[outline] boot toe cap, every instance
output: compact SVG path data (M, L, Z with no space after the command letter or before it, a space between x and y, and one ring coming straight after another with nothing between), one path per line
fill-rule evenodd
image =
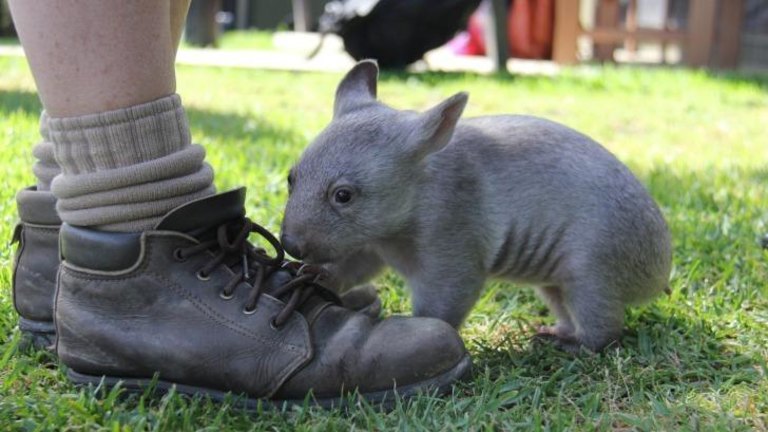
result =
M375 370L371 371L384 381L388 380L399 385L405 385L438 376L456 366L467 354L464 344L454 328L441 320L429 318L393 317L381 322L379 330L370 339L368 349L372 364L376 365Z
M274 397L281 398L300 398L311 390L316 398L339 397L343 392L356 390L363 395L406 388L411 392L421 388L428 390L437 385L444 386L462 377L469 367L468 355L461 339L455 329L443 321L431 318L393 317L382 320L376 320L362 314L357 314L326 338L316 338L314 358L290 379Z

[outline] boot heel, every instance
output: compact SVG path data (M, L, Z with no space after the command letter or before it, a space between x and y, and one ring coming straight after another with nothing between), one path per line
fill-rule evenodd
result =
M20 318L18 326L22 336L19 347L23 350L31 349L38 350L44 349L52 351L55 340L55 328L53 322L45 322L29 320L24 318Z

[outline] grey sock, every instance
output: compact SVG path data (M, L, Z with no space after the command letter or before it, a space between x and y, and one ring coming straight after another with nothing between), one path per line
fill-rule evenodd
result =
M170 210L189 201L214 193L212 168L204 162L205 152L200 145L191 145L187 118L178 95L174 94L148 103L108 112L72 118L49 118L49 135L54 144L55 157L63 172L53 180L52 191L58 199L57 209L62 220L72 225L87 226L109 231L141 231L150 229Z
M44 111L40 118L40 133L43 139L33 149L33 155L37 159L33 167L33 172L37 180L37 191L50 191L52 179L60 173L61 169L55 159L54 155L53 144L49 139L48 124L48 116Z

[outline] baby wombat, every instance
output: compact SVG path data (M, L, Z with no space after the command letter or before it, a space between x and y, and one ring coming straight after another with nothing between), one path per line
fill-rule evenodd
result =
M373 61L361 61L344 77L337 90L332 121L307 149L289 174L289 196L282 228L283 245L289 253L308 262L327 266L337 289L344 291L371 278L386 264L405 278L411 290L414 315L440 318L458 327L478 298L486 278L493 277L533 284L557 318L557 325L540 329L565 349L599 349L620 338L626 305L647 300L666 289L671 265L670 234L659 209L632 173L607 150L586 136L557 123L529 116L498 115L459 120L469 96L460 92L424 113L396 110L376 101L377 67Z

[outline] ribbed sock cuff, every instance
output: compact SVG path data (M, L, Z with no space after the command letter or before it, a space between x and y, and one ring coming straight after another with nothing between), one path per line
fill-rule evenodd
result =
M49 123L50 138L54 143L54 153L63 173L52 182L52 190L58 199L57 209L63 221L73 225L86 226L112 231L138 231L150 229L170 210L189 201L214 193L212 168L204 162L205 153L202 147L191 144L187 118L177 94L151 102L119 110L73 118L50 118Z
M33 167L33 172L37 180L37 191L49 191L53 178L61 173L61 169L55 159L53 144L49 139L48 124L48 117L44 111L40 118L40 133L43 139L33 149L33 156L37 159Z
M49 118L49 132L51 140L55 143L55 155L64 175L74 175L118 168L137 164L169 155L190 145L190 137L187 118L178 95L174 94L151 102L107 112L70 118Z

